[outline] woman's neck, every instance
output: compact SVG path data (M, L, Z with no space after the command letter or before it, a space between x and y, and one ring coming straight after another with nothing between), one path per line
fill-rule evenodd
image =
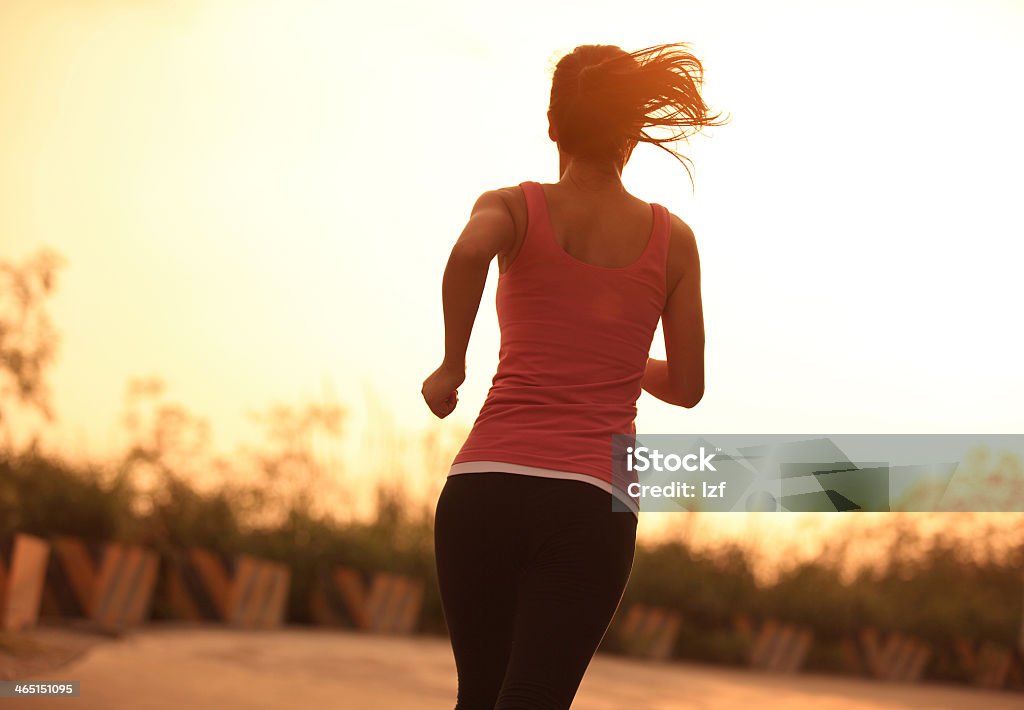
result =
M560 152L560 179L558 184L573 191L584 192L591 194L604 194L608 195L625 194L626 192L621 180L621 169L610 163L599 164L582 160Z

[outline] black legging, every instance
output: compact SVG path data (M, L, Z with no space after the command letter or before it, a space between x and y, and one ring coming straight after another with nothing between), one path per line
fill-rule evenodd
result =
M586 669L611 621L631 570L635 544L636 518L629 512L613 512L609 493L585 482L503 473L467 473L449 476L438 501L435 522L435 550L442 602L458 671L458 710L564 710L569 708Z

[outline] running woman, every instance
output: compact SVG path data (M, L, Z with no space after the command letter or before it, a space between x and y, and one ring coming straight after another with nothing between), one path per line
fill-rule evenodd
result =
M548 114L549 136L558 147L560 180L550 185L531 181L482 193L450 255L442 283L446 351L441 366L423 383L422 394L432 412L443 419L454 411L465 375L465 355L491 260L498 258L497 312L501 333L499 363L488 396L450 470L435 512L435 553L442 602L458 673L457 710L563 710L568 708L619 603L632 566L637 522L635 501L612 483L612 434L635 434L636 403L642 389L665 402L684 407L695 407L704 393L704 336L698 252L691 228L661 205L645 202L625 191L620 174L638 142L653 143L687 163L669 144L707 126L720 124L701 98L702 65L684 45L667 43L628 53L609 45L582 45L559 60L553 76ZM648 358L658 319L662 319L667 361ZM662 130L660 137L644 131L651 126Z

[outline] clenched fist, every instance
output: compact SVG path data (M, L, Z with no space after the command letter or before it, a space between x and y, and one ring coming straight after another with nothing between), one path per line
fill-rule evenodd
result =
M443 364L424 381L421 392L426 403L432 412L439 418L445 418L455 409L458 399L458 393L457 388L465 381L465 374L464 370L448 367Z

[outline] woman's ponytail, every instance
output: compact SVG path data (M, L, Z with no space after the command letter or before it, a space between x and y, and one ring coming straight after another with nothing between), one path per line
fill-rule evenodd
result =
M578 47L559 61L554 72L549 110L556 129L561 149L569 154L596 161L624 161L635 144L642 142L654 144L672 154L689 170L689 160L672 148L670 144L685 139L707 126L721 125L725 122L720 114L712 113L699 94L704 74L701 62L682 44L661 44L628 53L613 45L586 45ZM659 136L646 133L648 128L667 129L667 134Z

